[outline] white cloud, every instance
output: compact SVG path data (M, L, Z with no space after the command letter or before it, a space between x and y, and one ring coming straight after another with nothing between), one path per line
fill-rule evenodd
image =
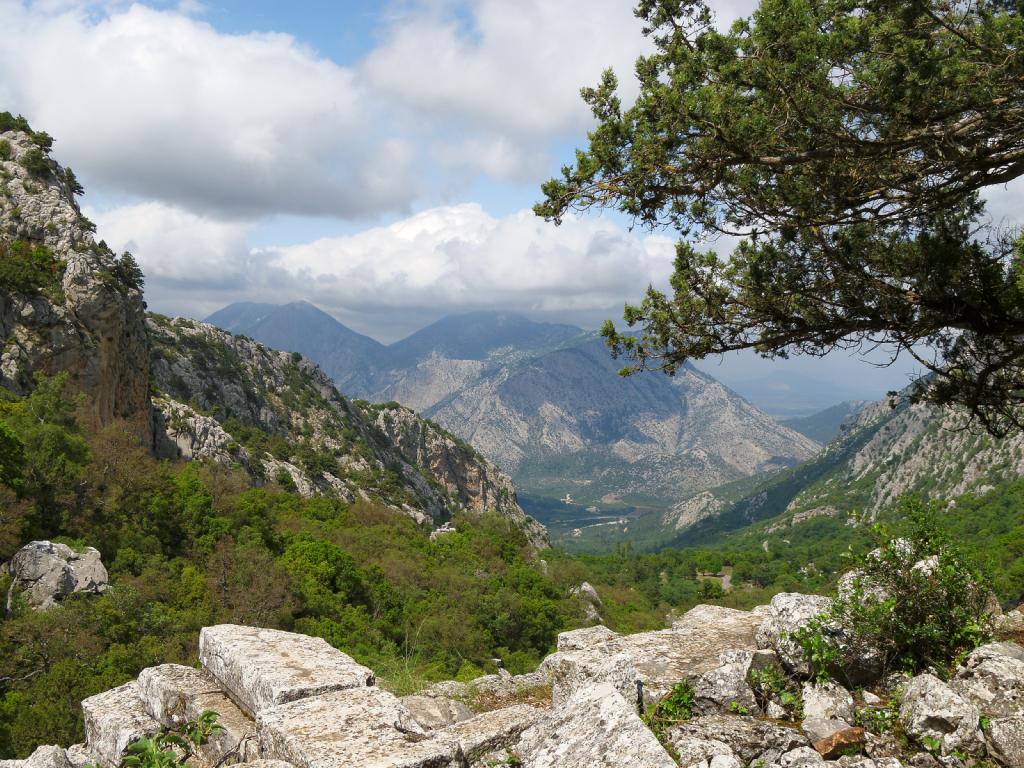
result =
M341 316L361 315L363 330L379 325L382 318L399 313L425 317L478 308L510 308L547 313L605 313L628 298L637 299L650 283L663 284L671 270L674 247L672 239L659 235L635 236L606 218L569 219L559 228L543 222L527 210L496 219L472 203L432 209L384 227L373 228L353 235L280 248L251 249L246 245L247 225L208 219L176 208L150 203L90 214L98 223L99 233L115 250L130 249L139 259L147 278L147 296L158 311L186 312L200 317L233 300L284 302L305 298Z
M0 101L23 112L58 139L57 156L77 169L87 181L105 190L201 209L235 213L299 212L344 217L364 216L407 206L417 195L411 151L402 137L389 133L353 72L313 53L287 34L227 35L183 14L136 5L95 17L96 8L78 8L54 14L8 2L0 8Z

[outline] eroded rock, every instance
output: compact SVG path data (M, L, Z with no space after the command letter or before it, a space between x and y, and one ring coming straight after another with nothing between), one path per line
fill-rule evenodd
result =
M997 718L991 721L985 735L990 753L1005 766L1024 766L1024 716L1019 715L1009 717Z
M717 740L728 744L736 756L746 765L760 758L766 764L776 762L783 754L799 747L810 746L807 738L799 731L754 718L725 715L714 715L694 718L671 727L666 734L671 743L682 737L692 737L705 740Z
M119 687L83 700L82 706L87 744L90 752L99 763L107 768L117 768L126 747L138 739L158 733L161 726L148 712L140 695L138 683L133 681Z
M855 716L855 709L853 697L846 689L832 681L824 683L806 682L802 690L803 712L805 718L837 719L852 722Z
M456 699L418 695L400 697L401 704L408 709L418 724L426 730L433 730L445 727L473 717L473 711L464 703Z
M981 646L972 652L957 671L951 685L955 691L988 715L1002 717L1024 713L1024 648L1013 642L998 642Z
M611 684L601 683L578 690L565 704L550 711L536 724L526 730L515 750L522 762L531 768L619 768L626 765L643 766L647 768L675 768L676 764L639 717L634 706L624 698Z
M770 648L777 652L787 670L797 675L808 676L811 671L802 649L792 636L807 624L812 619L828 611L832 605L831 599L827 597L794 593L781 593L772 597L766 617L757 630L756 637L758 648Z
M938 741L944 754L956 751L976 752L980 746L980 736L978 728L980 715L978 708L961 697L949 686L933 675L923 674L912 679L904 689L900 710L900 717L907 733L922 741L933 739Z
M375 682L374 673L321 639L277 630L261 629L236 625L219 625L205 628L200 632L199 657L205 667L248 714L255 716L271 707L311 696L344 689L372 686Z
M428 734L416 722L409 711L391 694L374 686L346 690L337 690L262 710L257 721L259 744L263 757L287 761L302 768L349 768L353 766L378 766L392 768L440 768L459 764L461 750L458 741L439 732Z
M518 705L480 714L452 725L443 731L443 735L458 741L464 760L470 764L483 763L488 755L504 753L506 749L511 749L519 739L520 735L543 716L543 711L528 705Z
M8 596L8 608L14 591L20 591L33 609L47 609L74 593L98 594L106 590L108 583L108 575L98 550L88 546L81 554L76 552L66 545L47 541L33 541L18 550L6 566L6 570L12 577L11 592Z

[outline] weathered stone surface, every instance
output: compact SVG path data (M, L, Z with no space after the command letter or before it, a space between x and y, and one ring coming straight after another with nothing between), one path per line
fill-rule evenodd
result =
M294 768L291 763L282 760L270 759L255 759L239 765L239 768L243 766L246 768Z
M757 630L756 637L758 648L772 648L778 653L785 667L794 674L810 675L810 668L799 645L790 637L815 617L829 610L832 604L831 600L827 597L794 593L781 593L772 597L767 616Z
M808 682L803 685L802 694L804 718L836 719L852 722L855 716L855 709L853 697L845 688L833 682L821 683Z
M1006 766L1024 766L1024 716L1019 715L1010 717L998 718L992 720L985 734L990 754Z
M179 730L186 722L195 720L207 711L217 712L221 731L200 748L200 757L212 765L230 764L255 757L256 737L255 722L245 714L222 690L215 679L206 671L178 665L168 664L143 670L138 677L139 692L148 713L165 727Z
M627 700L633 700L628 679L631 664L643 686L643 697L648 704L657 701L677 682L685 680L695 683L701 675L721 667L720 655L727 650L756 650L755 632L762 619L759 614L718 607L698 606L677 620L670 629L629 635L617 635L601 626L564 634L559 639L559 651L546 659L542 667L552 673L555 703L563 702L586 679L613 682ZM594 677L597 670L604 670L604 676Z
M860 727L849 727L835 732L824 738L817 740L813 743L813 748L826 759L830 760L848 754L852 751L862 751L866 743L866 737L865 730Z
M97 761L108 768L116 768L126 747L131 743L159 731L160 725L147 711L140 695L138 683L133 681L112 690L87 698L82 703L88 749Z
M627 765L648 768L675 768L675 763L636 713L635 707L624 699L611 684L602 683L579 690L562 706L549 711L540 721L525 732L515 750L526 766L533 768L616 768Z
M200 632L199 657L205 667L248 714L257 715L271 707L315 695L344 689L371 686L376 681L373 672L331 646L322 639L281 631L231 625L219 625L205 628Z
M33 752L24 762L24 768L70 768L70 762L64 748L57 746L41 746L36 748Z
M706 765L716 756L736 757L731 748L723 742L715 739L706 739L675 733L668 741L678 757L679 765L683 768L689 768L696 766Z
M937 739L944 754L959 750L974 752L981 746L978 729L980 713L977 707L967 701L941 680L931 674L922 674L912 679L905 687L900 708L900 718L907 732L919 740L926 738Z
M96 761L85 744L76 744L66 748L66 756L72 768L81 768Z
M628 701L638 708L640 699L645 693L642 682L638 690L639 674L633 662L632 657L625 653L606 655L602 653L574 652L560 652L549 657L545 662L553 675L552 701L554 706L560 706L570 698L577 690L591 686L596 683L610 683Z
M799 731L751 717L740 717L728 715L712 715L692 719L671 727L668 731L668 740L673 741L684 736L708 740L717 740L728 744L744 765L761 758L766 764L774 762L785 753L796 748L809 745L807 738Z
M459 764L460 748L456 740L439 732L428 735L394 696L376 687L364 687L347 690L339 690L295 701L264 710L258 717L258 736L262 755L268 758L285 760L301 768L436 768Z
M985 645L972 652L957 671L951 685L955 691L990 716L1002 717L1024 713L1024 648L1013 642L999 642Z
M444 729L441 735L454 739L460 746L464 759L470 763L478 762L487 754L513 747L522 733L535 723L545 712L529 705L518 705L480 714Z
M811 747L800 747L783 754L775 764L781 768L809 768L823 765L824 759L819 752Z
M472 717L473 713L465 703L456 699L418 695L400 697L401 704L408 709L418 724L426 730L433 730L445 727Z
M23 593L30 607L37 609L46 609L73 593L99 594L107 588L108 576L98 551L90 546L78 554L66 545L47 541L33 541L23 547L14 554L5 569L12 576L11 595L15 589ZM10 593L7 601L10 605Z
M739 651L720 654L721 666L701 675L694 686L695 712L704 715L732 711L754 712L758 705L753 691L747 683L748 676L752 668L760 668L753 664L756 654L765 652Z
M811 718L805 718L801 724L802 730L812 744L823 739L827 738L833 734L844 730L850 727L850 723L843 720L815 717Z

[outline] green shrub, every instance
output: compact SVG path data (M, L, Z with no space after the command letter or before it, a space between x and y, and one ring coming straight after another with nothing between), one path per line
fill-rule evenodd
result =
M0 160L7 161L11 159L13 155L13 150L11 144L6 140L0 140Z
M673 725L692 717L695 700L695 690L688 681L684 680L675 684L664 697L644 713L643 720L659 740L664 744L666 731Z
M32 132L28 121L21 115L15 116L5 110L0 113L0 133L10 131L19 131L28 133Z
M31 174L35 176L43 176L51 171L50 162L43 151L38 147L33 147L22 155L19 161L22 166Z
M27 294L37 294L49 288L56 288L59 283L58 279L62 265L45 246L33 246L24 241L18 241L8 244L0 241L0 291Z
M181 733L165 730L153 737L140 739L130 744L126 749L126 753L121 762L121 768L173 768L186 765L190 759L196 755L196 750L224 729L217 723L218 715L212 711L205 711L197 720L186 723L183 727Z
M966 654L991 638L992 630L988 607L992 594L983 576L932 523L940 508L939 502L924 503L917 497L909 497L901 503L902 532L890 532L877 528L881 546L860 560L849 588L836 598L830 611L811 622L796 635L817 677L835 675L850 683L851 662L869 659L878 676L897 670L915 674L932 666L941 672L952 670Z

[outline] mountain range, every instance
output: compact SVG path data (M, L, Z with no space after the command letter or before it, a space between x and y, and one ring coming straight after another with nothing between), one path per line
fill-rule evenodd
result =
M766 471L792 466L816 454L818 442L775 421L707 374L687 365L673 377L650 374L624 378L598 335L569 325L535 322L515 313L482 312L446 317L394 344L384 345L351 330L308 303L280 305L234 304L210 316L206 322L283 350L296 351L317 362L346 395L377 402L396 401L443 425L511 474L526 499L548 508L552 499L570 496L579 515L619 514L635 507L666 508L692 493Z

